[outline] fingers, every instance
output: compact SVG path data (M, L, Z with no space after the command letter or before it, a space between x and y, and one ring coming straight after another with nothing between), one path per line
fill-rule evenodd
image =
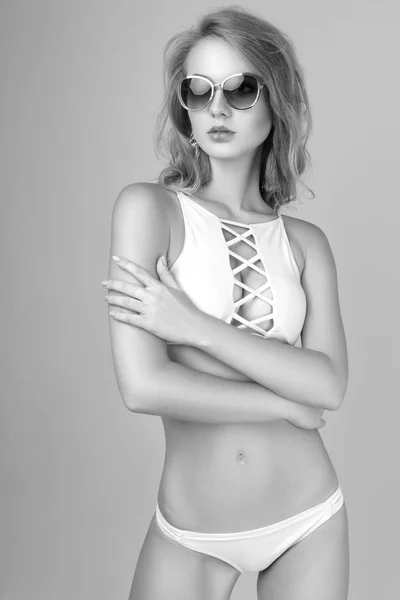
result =
M147 270L131 261L125 258L121 257L113 256L113 259L121 268L130 273L141 283L143 283L145 287L149 287L153 285L159 281L151 275Z
M128 297L116 296L108 295L104 298L108 303L109 305L113 305L125 308L129 310L141 313L143 305L141 301Z
M127 282L116 280L109 279L101 283L103 286L108 288L108 290L112 290L120 292L126 295L139 300L143 300L145 292L145 288L142 286Z
M144 328L142 322L142 315L135 315L131 313L125 313L112 311L108 313L114 320L126 323L135 327Z

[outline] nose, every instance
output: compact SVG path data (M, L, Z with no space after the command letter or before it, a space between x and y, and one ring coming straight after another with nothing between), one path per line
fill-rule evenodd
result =
M222 114L227 115L230 111L230 107L226 100L221 87L217 87L215 90L214 96L212 100L209 105L209 110L212 115L217 115Z

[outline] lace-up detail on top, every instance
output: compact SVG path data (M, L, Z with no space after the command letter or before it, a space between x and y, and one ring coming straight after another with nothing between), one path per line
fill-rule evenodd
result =
M273 308L274 304L274 300L272 294L271 283L268 277L268 274L264 266L250 225L220 218L222 228L229 252L232 271L234 281L234 285L241 289L239 300L234 301L234 311L231 322L234 326L236 320L240 324L236 326L240 329L245 329L249 328L254 331L253 335L257 335L264 337L269 328L265 329L259 327L259 323L272 322L274 318ZM250 308L244 305L249 302L254 301L258 299L266 304L271 311L267 314L250 319L246 318L246 312L244 311L240 314L241 307ZM232 249L242 243L247 248L247 252L255 251L250 257L243 256ZM238 232L233 226L248 230L242 233ZM237 266L232 266L232 258L240 264ZM268 297L263 293L269 289L271 297ZM227 239L226 232L234 236L230 239ZM245 272L247 268L249 272L253 269L253 273ZM247 276L248 282L242 281ZM249 284L254 280L254 286Z
M296 344L299 340L306 312L306 297L300 281L300 275L286 231L282 216L263 222L247 224L219 217L178 190L177 195L184 220L184 239L180 254L169 268L177 283L200 310L252 335L257 335L264 338L272 337L288 344Z

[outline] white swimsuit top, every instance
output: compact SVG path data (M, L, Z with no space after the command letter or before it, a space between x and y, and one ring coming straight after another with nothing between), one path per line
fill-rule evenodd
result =
M200 310L254 335L271 338L293 345L299 341L306 313L306 296L300 281L300 275L286 231L282 216L262 223L246 224L218 217L181 192L176 192L184 218L185 236L182 251L170 269L180 287Z

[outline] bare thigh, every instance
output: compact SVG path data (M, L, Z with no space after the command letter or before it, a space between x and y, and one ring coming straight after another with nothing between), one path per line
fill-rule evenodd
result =
M258 600L347 600L349 583L349 548L347 510L344 503L340 510L299 543L290 548L273 563L270 567L259 573L257 583Z
M240 572L227 563L215 558L189 549L168 538L160 529L157 524L154 514L139 555L128 600L229 600L231 594Z

